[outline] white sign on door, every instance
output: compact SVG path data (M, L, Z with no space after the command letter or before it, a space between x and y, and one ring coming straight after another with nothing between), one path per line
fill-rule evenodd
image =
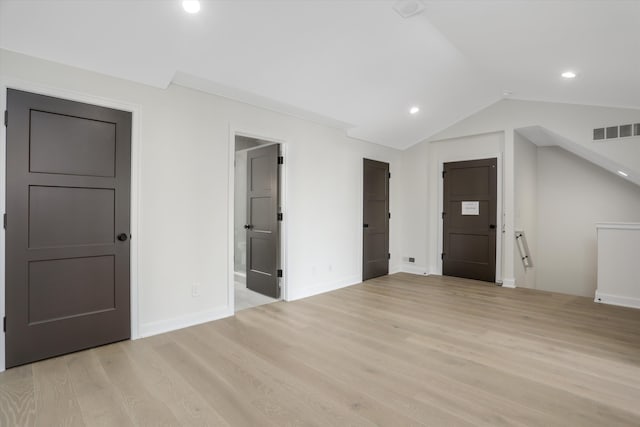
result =
M461 204L461 215L479 215L479 201L462 201Z

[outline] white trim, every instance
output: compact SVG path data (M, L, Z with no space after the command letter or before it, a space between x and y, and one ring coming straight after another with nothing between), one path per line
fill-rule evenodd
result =
M438 243L439 253L443 253L443 219L440 213L443 212L443 197L444 193L443 184L441 177L444 170L444 163L462 161L468 161L492 158L497 158L497 196L496 219L496 267L495 278L496 282L503 281L502 276L502 258L504 239L505 234L503 228L504 209L503 198L504 191L503 176L504 171L503 160L503 152L491 153L472 155L450 156L439 157L437 160L438 164L438 199L437 212L434 213L438 219ZM442 260L436 253L436 264L432 274L442 275Z
M429 275L430 273L429 269L425 266L419 266L412 263L403 263L400 267L399 271L412 274L421 275Z
M172 78L171 83L184 87L240 102L251 106L286 115L336 129L345 130L352 128L353 124L345 122L284 103L247 91L234 87L224 85L193 75L179 71L177 71Z
M234 282L246 284L246 273L234 271Z
M596 291L594 301L597 303L601 303L614 305L640 309L640 298L621 296L603 293Z
M140 337L147 337L180 329L228 317L233 315L233 310L231 310L226 306L218 308L184 315L169 319L145 323L140 325Z
M337 281L316 285L298 290L290 290L287 301L292 301L313 296L358 284L362 282L360 273L359 275L353 275Z
M596 225L596 229L610 229L631 230L640 230L640 223L624 223L620 222L622 223L597 223Z
M132 116L131 157L131 211L130 270L131 340L140 339L139 328L139 255L141 245L139 241L140 231L139 219L141 214L141 191L140 187L141 149L142 142L141 133L141 109L139 105L93 95L30 82L4 76L0 76L0 111L6 110L6 97L8 88L80 102L131 112ZM1 228L0 233L0 318L5 316L5 231ZM5 179L6 171L6 165L5 150L0 150L0 211L5 213L6 185ZM5 370L5 332L0 332L0 372ZM3 125L0 134L0 141L4 142L6 148L6 129Z
M502 287L507 288L516 288L516 286L515 279L511 278L507 279L502 279Z
M267 136L267 132L263 133L257 131L241 129L230 123L229 128L228 157L228 251L227 270L228 284L227 305L230 309L232 316L235 312L235 304L234 287L236 274L234 259L235 250L234 245L235 191L235 171L234 167L235 157L235 139L236 135L248 137L279 144L280 148L280 155L284 157L284 162L280 170L280 207L285 219L280 224L280 267L283 271L283 276L280 280L281 290L281 300L289 301L288 269L287 249L289 245L287 230L288 219L287 204L287 174L288 170L287 151L288 146L286 140L282 138Z

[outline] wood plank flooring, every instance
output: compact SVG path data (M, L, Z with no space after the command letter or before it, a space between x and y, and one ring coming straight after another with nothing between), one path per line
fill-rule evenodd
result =
M245 310L230 318L136 341L127 341L15 368L0 374L0 426L267 426L300 425L336 426L407 425L460 426L478 425L557 426L640 426L640 310L594 304L590 299L524 289L505 289L480 282L436 276L423 277L400 273L292 303L279 302Z

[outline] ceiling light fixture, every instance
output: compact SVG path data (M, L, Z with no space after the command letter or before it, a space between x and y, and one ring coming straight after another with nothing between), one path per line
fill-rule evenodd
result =
M409 113L413 115L417 114L420 110L421 109L417 106L414 106L410 108Z
M191 14L199 13L200 9L200 2L197 0L185 0L181 3L185 11Z
M628 174L624 172L619 170L618 173L623 176L626 177L628 177Z
M566 71L561 74L562 77L566 79L572 79L576 77L576 73L572 71Z
M392 8L403 18L407 18L411 17L420 13L424 10L424 4L419 0L397 0Z

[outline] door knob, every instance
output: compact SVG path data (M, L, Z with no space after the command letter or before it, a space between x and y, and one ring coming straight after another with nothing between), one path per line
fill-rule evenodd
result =
M253 228L253 226L249 224L245 224L247 225L244 225L244 228L248 230Z
M126 241L128 237L126 233L122 233L117 236L117 239L122 242Z
M367 223L363 224L364 229L365 228L368 228L369 226L369 224L365 224Z
M489 227L491 229L496 229L496 225L494 224L490 224Z

